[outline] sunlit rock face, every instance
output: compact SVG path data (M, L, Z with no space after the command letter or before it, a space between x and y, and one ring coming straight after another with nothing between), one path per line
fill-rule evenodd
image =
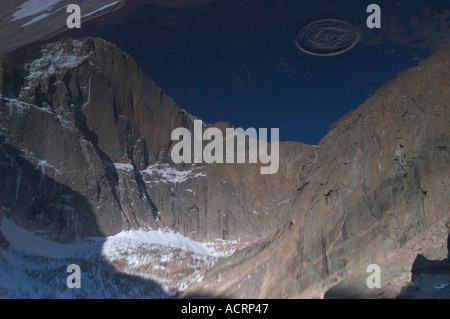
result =
M291 202L290 219L276 234L267 240L249 248L213 269L204 277L214 283L209 288L232 296L321 298L330 289L340 283L329 295L335 297L396 297L411 279L411 268L417 254L426 251L428 258L446 259L447 254L438 253L447 246L448 230L444 225L449 216L449 191L450 174L449 157L450 131L449 127L450 111L446 102L450 97L447 74L450 70L448 51L443 51L402 74L396 79L384 86L362 105L332 125L298 178L298 186ZM379 263L384 280L380 289L369 289L366 284L367 266Z

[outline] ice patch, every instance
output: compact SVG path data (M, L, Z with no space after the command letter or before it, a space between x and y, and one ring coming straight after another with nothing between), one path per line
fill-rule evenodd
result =
M11 117L13 114L14 110L16 110L17 114L21 117L23 117L25 109L26 110L28 110L29 107L32 106L32 105L19 101L15 99L10 99L1 97L3 98L0 99L2 99L7 103L5 104L9 107L10 115Z
M236 249L232 248L238 243L235 241L226 241L218 239L214 242L210 242L204 243L192 240L182 235L171 230L135 230L123 231L113 236L107 237L96 237L88 238L83 242L75 244L63 244L54 242L40 237L34 233L16 225L5 216L0 226L0 230L9 242L12 249L37 256L60 259L63 258L71 258L89 256L99 251L99 245L102 245L101 250L103 255L108 258L114 258L117 253L131 250L135 247L144 246L158 246L173 249L179 249L199 255L219 258L232 255ZM219 248L215 248L227 246L227 249Z

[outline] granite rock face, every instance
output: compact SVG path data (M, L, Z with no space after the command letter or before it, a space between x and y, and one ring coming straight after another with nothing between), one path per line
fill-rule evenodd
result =
M278 238L267 241L267 247L246 262L243 274L231 276L236 284L223 290L228 293L248 280L247 274L263 272L259 277L257 297L322 297L327 290L352 274L365 273L361 281L347 287L346 295L351 296L351 290L366 290L367 266L375 263L380 264L389 259L392 252L402 247L411 240L419 238L426 231L450 216L450 169L449 160L450 134L449 81L450 63L448 52L439 52L415 68L409 70L382 88L362 105L334 124L319 145L307 167L299 176L300 185L293 199L289 217L291 221L279 230ZM396 270L398 275L405 271L410 278L411 260L407 266ZM417 246L410 249L417 254L421 247ZM443 231L441 241L447 240L447 233ZM269 258L266 253L268 248L272 251ZM390 284L384 281L383 286Z
M164 103L165 97L151 81L136 82L144 78L137 67L130 66L128 72L121 72L120 68L127 67L131 60L119 50L101 41L91 40L83 42L71 40L54 44L35 50L27 48L2 56L1 80L0 84L2 95L0 110L1 114L2 169L2 186L13 193L3 192L1 206L15 213L10 216L16 222L26 220L29 227L39 229L62 239L113 233L132 227L138 227L143 223L156 226L156 209L142 186L142 177L138 175L128 183L121 183L120 174L113 164L123 162L131 165L145 165L144 156L155 144L145 144L145 125L127 118L131 114L121 110L123 105L131 100L128 111L138 113L135 119L143 118L144 106L138 91L158 92L158 102ZM169 112L160 112L160 122L167 121ZM101 69L89 61L106 64ZM169 105L166 109L176 113L175 105ZM121 89L126 90L126 96L115 93ZM156 144L167 141L154 139Z
M305 297L321 296L323 288L359 269L366 269L369 264L380 263L388 258L390 252L402 246L408 241L449 216L450 212L450 152L450 109L447 105L450 97L448 73L450 69L448 52L434 55L431 59L422 63L419 67L409 70L381 89L359 108L351 112L332 127L324 139L320 142L315 163L306 174L305 182L310 184L297 196L297 211L302 212L292 218L295 226L292 235L296 240L287 245L298 259L298 291L291 291L293 295ZM276 288L272 285L268 291L273 292Z
M263 234L276 230L289 210L291 200L295 194L292 187L302 169L302 164L314 151L313 147L297 143L285 144L280 150L282 161L278 175L261 175L257 164L174 165L169 155L172 146L171 133L175 128L184 127L192 132L194 118L178 106L147 78L132 59L115 46L99 39L67 40L36 48L26 47L1 56L0 87L2 98L0 102L1 126L2 188L8 190L1 194L0 205L9 217L30 229L37 229L58 240L68 240L97 235L113 235L125 229L154 228L165 225L194 239L207 240L219 238L230 239L254 240Z
M276 175L260 175L260 164L199 164L174 165L169 155L172 148L171 133L175 128L184 127L193 132L195 118L179 107L143 74L132 58L113 45L99 39L66 40L38 47L29 46L0 56L0 189L0 213L17 224L58 241L67 242L90 236L108 236L129 229L166 227L198 241L221 239L238 241L244 247L231 256L221 260L205 273L203 281L190 287L184 294L263 298L322 297L331 289L345 295L364 296L367 265L378 263L393 279L409 273L423 235L439 226L450 215L450 167L449 163L450 129L449 52L440 52L383 87L362 105L334 124L317 147L295 143L280 143L280 168ZM394 253L408 246L408 258L399 260ZM216 123L222 131L230 126L226 123ZM437 244L431 239L429 246Z

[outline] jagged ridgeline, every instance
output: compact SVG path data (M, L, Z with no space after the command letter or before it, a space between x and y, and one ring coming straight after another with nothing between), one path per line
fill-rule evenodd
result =
M226 184L227 174L235 174L231 167L177 166L171 165L169 151L172 146L171 133L175 128L184 127L192 130L194 118L178 106L144 75L132 58L113 45L99 39L65 40L36 48L26 47L2 56L1 98L2 126L2 144L4 156L22 157L30 163L30 167L15 166L5 170L5 189L2 206L13 211L11 218L18 222L26 220L28 228L47 232L50 237L60 240L70 240L79 236L112 235L124 229L149 227L156 228L159 222L196 239L235 238L253 236L261 230L254 226L257 216L253 211L263 214L276 206L270 202L286 194L274 194L256 203L236 194L245 195L261 191L255 188L247 189L247 183L241 183L237 177L234 185ZM253 173L255 179L260 179L255 166Z
M28 46L0 56L0 264L5 271L0 274L0 294L11 296L65 296L164 297L171 294L238 297L322 297L332 287L330 296L395 296L408 281L412 264L418 252L431 259L443 254L448 234L445 222L450 213L449 128L449 53L441 51L382 88L361 106L335 123L317 147L296 143L280 143L279 171L272 175L261 175L259 164L174 164L170 158L172 130L183 127L192 132L195 118L182 109L142 72L132 58L115 46L100 39L66 39L39 47ZM71 255L66 252L73 252L83 265L91 265L86 257L96 256L102 260L101 272L118 279L97 294L84 290L83 295L71 295L60 288L55 294L53 276ZM45 277L34 274L19 280L14 287L8 287L14 269L41 262L43 257L53 261ZM364 275L369 264L381 264L387 279L376 293L367 289ZM119 276L114 269L152 279L152 293L146 293L146 282ZM36 286L46 286L44 290L25 289L27 277ZM132 284L138 286L128 294L119 289ZM88 279L97 280L92 269Z

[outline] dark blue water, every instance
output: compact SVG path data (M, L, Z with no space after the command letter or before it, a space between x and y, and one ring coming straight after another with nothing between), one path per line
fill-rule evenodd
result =
M382 29L368 29L366 7L375 1L353 0L338 1L260 0L223 0L208 6L180 9L155 7L143 1L131 1L121 10L109 16L83 24L81 30L63 35L96 36L111 41L133 56L145 73L182 107L207 122L227 121L238 127L280 127L280 139L297 141L310 144L317 144L333 122L361 104L382 85L394 78L402 71L417 64L432 53L443 39L449 36L449 25L450 6L447 1L377 1L382 10ZM327 57L312 56L301 52L293 42L300 29L314 21L327 18L339 19L352 23L361 32L361 40L353 49L340 55Z

